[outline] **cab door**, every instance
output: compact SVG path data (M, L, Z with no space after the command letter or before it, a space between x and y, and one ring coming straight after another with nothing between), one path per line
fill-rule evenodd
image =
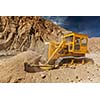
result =
M87 45L88 39L86 37L82 37L84 38L81 38L81 52L86 53L87 53L88 49L87 51Z
M81 42L80 37L75 37L75 40L74 49L76 52L80 51L81 47Z

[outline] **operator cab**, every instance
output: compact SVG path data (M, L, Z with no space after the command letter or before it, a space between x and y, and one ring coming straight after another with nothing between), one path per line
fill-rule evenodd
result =
M87 50L88 36L84 34L73 33L68 33L70 34L66 34L64 37L64 42L65 40L67 47L68 45L68 51L71 52L72 52L76 53L74 52L79 53L86 53L87 51Z

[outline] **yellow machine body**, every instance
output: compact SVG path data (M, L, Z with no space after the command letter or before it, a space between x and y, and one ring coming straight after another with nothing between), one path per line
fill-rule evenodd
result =
M65 34L60 42L52 41L49 43L48 54L48 59L47 63L57 60L59 57L67 57L71 56L76 57L84 57L85 55L88 51L87 42L88 44L88 36L84 34L80 34L72 32L73 33Z
M83 65L86 61L86 62L90 60L91 61L93 62L93 60L89 59L86 58L85 55L87 52L88 54L88 46L87 48L88 40L88 36L84 34L80 34L72 32L73 33L65 34L64 35L60 42L54 41L49 42L48 52L48 56L47 61L45 64L37 65L38 66L34 65L32 66L33 70L35 67L41 70L48 70L56 68L59 68L59 66L63 66L62 65L66 67L68 67L68 66L73 64L74 62L77 63L81 61ZM25 67L25 69L29 68L29 66L26 62ZM87 61L86 60L87 59Z

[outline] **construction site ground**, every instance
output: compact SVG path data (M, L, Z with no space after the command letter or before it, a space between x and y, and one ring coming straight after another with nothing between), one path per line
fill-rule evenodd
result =
M99 62L100 57L100 53L91 53L87 55L87 57L92 58L93 58L94 62L94 64L90 64L88 63L83 65L81 64L76 65L72 65L66 68L62 68L62 67L58 69L55 69L47 71L43 71L39 72L29 73L25 71L24 70L24 62L34 63L38 63L40 56L33 51L31 50L25 52L17 54L16 56L8 56L0 57L0 82L12 82L16 83L23 82L54 82L72 82L100 82L100 60Z

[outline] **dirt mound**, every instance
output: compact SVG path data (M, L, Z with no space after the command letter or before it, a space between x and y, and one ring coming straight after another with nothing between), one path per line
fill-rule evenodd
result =
M89 41L89 45L88 43L89 49L89 51L93 53L100 52L100 38L99 37L97 38L90 38Z
M35 78L35 82L55 82L53 83L58 82L63 82L61 83L66 82L64 83L69 82L76 82L74 83L81 82L100 82L100 76L99 78L100 74L100 66L94 65L81 65L77 66L73 66L72 68L66 68L60 69L62 68L54 70L50 70L49 72L43 72L35 73L33 78L31 79L34 80ZM30 82L30 80L27 81ZM31 73L30 76L32 75Z
M33 63L38 65L39 62L41 58L42 57L35 52L31 50L24 52L19 54L16 56L10 58L4 61L1 61L0 64L0 82L16 82L20 80L21 81L24 77L25 79L26 72L24 70L24 63L26 62Z
M96 64L90 64L80 65L76 65L78 66L73 65L69 67L65 68L61 68L48 71L44 71L33 73L29 73L25 71L24 70L24 62L29 62L27 63L38 65L38 64L41 60L41 55L38 55L35 51L29 50L27 51L26 51L15 56L8 59L4 61L1 61L0 64L0 82L12 82L16 83L25 82L100 82L100 63L98 63L98 58L100 58L100 53L99 53L96 55L91 55L92 58L93 56L95 63Z
M33 48L37 50L37 49L39 50L43 45L43 43L51 40L56 40L60 39L57 37L60 37L63 33L67 33L68 31L54 24L50 21L46 20L41 17L33 16L35 17L27 17L13 16L9 17L11 16L7 17L0 17L0 49L3 50L1 49L8 50L19 50L24 51L30 48L33 49Z

